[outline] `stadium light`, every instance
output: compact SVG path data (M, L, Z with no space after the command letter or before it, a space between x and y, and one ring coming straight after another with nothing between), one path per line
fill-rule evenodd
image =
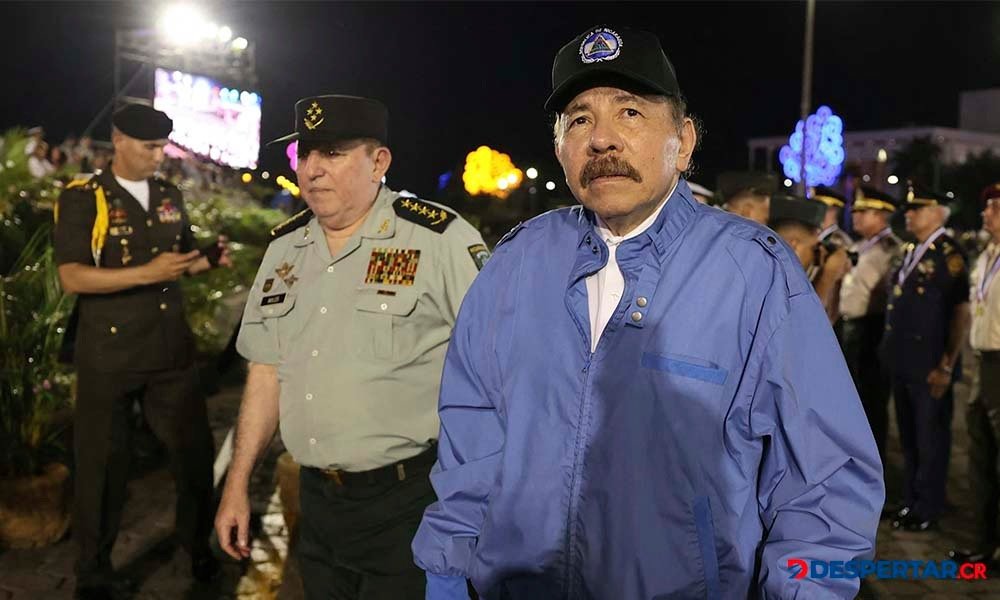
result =
M167 7L162 14L158 23L158 28L165 39L172 44L179 46L186 46L196 42L204 30L202 25L205 21L204 15L194 6L186 4L175 4Z

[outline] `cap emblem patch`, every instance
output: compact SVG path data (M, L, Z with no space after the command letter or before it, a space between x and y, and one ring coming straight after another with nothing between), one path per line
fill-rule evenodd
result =
M580 47L579 52L581 59L583 63L592 63L613 60L619 56L622 43L621 37L617 33L610 29L606 28L599 28L586 36Z

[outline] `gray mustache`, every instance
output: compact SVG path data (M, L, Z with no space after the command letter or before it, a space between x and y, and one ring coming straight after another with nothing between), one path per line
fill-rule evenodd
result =
M611 156L601 159L597 159L587 163L582 170L580 177L580 186L586 188L590 182L599 177L612 176L622 176L630 178L637 182L641 182L642 178L638 171L630 164L626 161L615 156Z

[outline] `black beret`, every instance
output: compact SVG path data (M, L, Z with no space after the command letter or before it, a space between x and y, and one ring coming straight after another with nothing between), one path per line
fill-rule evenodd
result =
M295 106L295 131L268 143L271 144L293 140L325 142L366 138L373 138L384 144L388 144L388 111L385 105L378 100L346 95L323 95L300 99Z
M667 58L656 36L648 32L623 28L612 28L600 26L589 29L564 46L557 54L552 67L552 92L545 104L545 109L558 112L563 110L568 102L585 89L605 85L645 93L652 93L671 96L680 96L680 90L673 67Z
M772 196L770 204L769 224L773 226L782 221L794 221L813 228L819 229L824 219L827 207L822 203L791 195L781 194Z
M127 136L140 140L146 141L166 139L169 135L173 128L173 122L165 113L145 104L133 103L124 106L115 112L112 119L113 126Z

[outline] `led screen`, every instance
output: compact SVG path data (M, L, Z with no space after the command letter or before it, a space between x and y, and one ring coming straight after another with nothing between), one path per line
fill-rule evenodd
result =
M261 97L255 92L226 87L207 77L156 68L154 107L167 113L174 122L170 140L177 145L205 158L235 168L257 168L260 143Z

